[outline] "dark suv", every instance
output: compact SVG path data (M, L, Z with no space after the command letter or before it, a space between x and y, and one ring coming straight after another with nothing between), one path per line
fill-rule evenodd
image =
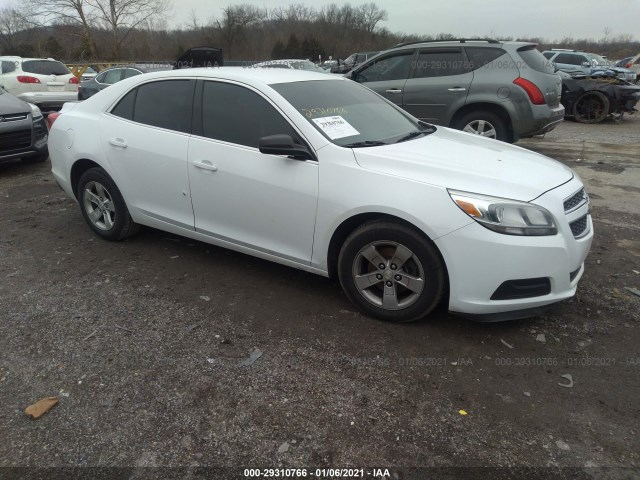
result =
M37 106L22 101L0 88L0 162L17 158L32 162L43 161L48 158L47 142L48 138L48 132L44 117Z
M536 48L536 44L525 42L500 42L493 40L459 39L443 41L417 42L398 45L370 59L345 75L351 79L367 86L421 120L508 142L514 142L521 138L542 134L554 129L564 119L564 108L560 102L562 83L553 66Z

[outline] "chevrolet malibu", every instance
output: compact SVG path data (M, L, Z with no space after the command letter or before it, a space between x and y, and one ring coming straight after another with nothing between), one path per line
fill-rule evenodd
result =
M579 178L567 167L547 157L497 141L421 122L362 85L335 76L283 69L208 68L153 73L126 79L82 103L66 104L51 130L49 147L53 174L60 186L79 203L81 213L92 230L103 239L118 241L136 233L141 224L325 276L337 276L348 298L365 313L375 318L397 322L417 320L445 301L451 312L482 320L521 318L535 314L541 307L574 296L593 237L588 197Z

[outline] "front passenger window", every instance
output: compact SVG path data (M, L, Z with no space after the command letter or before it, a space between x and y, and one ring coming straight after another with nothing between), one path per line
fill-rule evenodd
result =
M208 81L203 83L202 108L202 135L209 138L250 147L258 148L261 137L279 134L289 134L296 140L298 136L293 128L273 106L261 96L247 88L228 83Z
M400 52L374 61L362 69L355 73L353 79L360 83L399 80L407 78L412 66L411 62L414 51L410 51Z

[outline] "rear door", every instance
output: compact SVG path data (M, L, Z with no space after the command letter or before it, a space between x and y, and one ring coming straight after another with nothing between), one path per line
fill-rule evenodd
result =
M129 208L158 221L188 229L194 229L194 220L189 189L187 162L188 146L191 126L195 80L183 79L171 79L145 83L127 93L108 114L103 115L100 125L101 143L109 164L110 172L123 195Z
M470 87L473 80L473 74L462 47L434 47L421 49L414 63L414 67L404 89L403 102L402 107L417 118L432 123L447 125L453 113L464 105Z
M368 87L397 105L402 107L404 88L412 67L412 62L415 56L415 49L407 49L409 50L397 51L377 58L356 69L351 76L351 79Z

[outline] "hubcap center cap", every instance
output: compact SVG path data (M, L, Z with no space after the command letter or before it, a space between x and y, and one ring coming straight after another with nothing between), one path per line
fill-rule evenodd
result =
M393 272L390 270L385 270L383 274L384 279L387 280L392 280L393 278Z

